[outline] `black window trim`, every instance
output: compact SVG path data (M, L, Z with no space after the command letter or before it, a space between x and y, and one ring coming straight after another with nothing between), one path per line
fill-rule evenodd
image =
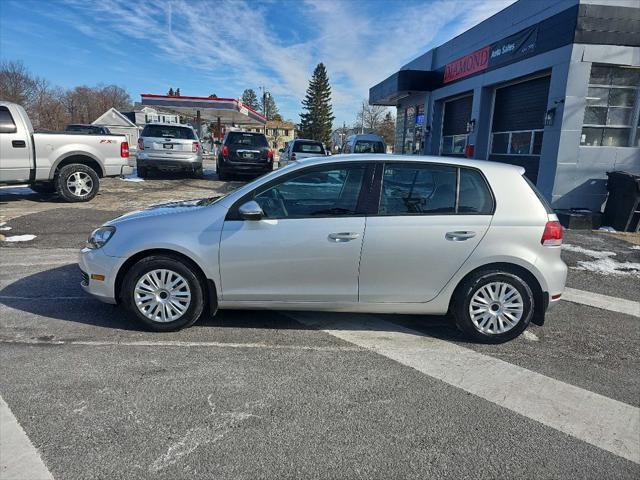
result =
M469 215L476 216L492 216L495 214L496 204L495 196L490 184L481 169L474 167L445 163L433 162L399 161L380 162L380 175L376 177L378 196L375 212L367 215L373 217L399 217L422 216L465 216ZM417 213L395 214L380 214L380 204L382 197L382 179L384 170L387 164L401 164L439 166L451 167L456 169L456 196L454 209L455 211L451 213L444 213L440 212L432 213ZM490 213L484 213L466 212L462 213L458 212L459 193L460 185L460 173L462 169L472 170L478 172L485 184L490 194L492 203Z
M261 191L267 189L276 184L284 182L291 178L296 176L303 172L307 173L332 167L334 168L347 165L363 165L365 169L356 207L356 213L352 214L334 215L319 215L299 217L269 217L268 220L293 220L312 219L366 217L373 211L372 207L376 204L371 202L371 193L375 193L375 182L373 180L376 162L369 160L356 160L354 161L338 161L330 163L325 163L293 171L273 179L255 188L238 199L233 204L229 209L225 217L225 221L247 221L240 216L238 210L241 205L253 199L257 191Z

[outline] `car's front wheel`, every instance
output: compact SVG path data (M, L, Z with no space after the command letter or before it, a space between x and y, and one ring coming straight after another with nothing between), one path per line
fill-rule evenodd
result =
M499 270L486 270L474 273L462 283L456 292L452 308L452 312L458 327L471 339L485 343L503 343L520 335L528 326L533 316L535 304L531 288L523 278L515 273Z
M155 331L175 331L192 325L198 320L204 310L204 289L195 271L179 259L169 256L154 255L138 261L126 274L121 291L121 300L123 304L131 314L148 328Z

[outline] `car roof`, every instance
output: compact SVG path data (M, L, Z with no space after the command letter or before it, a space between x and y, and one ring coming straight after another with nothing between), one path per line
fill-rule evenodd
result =
M327 157L313 157L302 159L297 163L307 166L334 163L338 161L379 162L423 162L438 164L476 168L481 170L492 169L516 171L520 174L524 173L525 169L520 166L499 162L453 157L410 155L378 154L340 154Z

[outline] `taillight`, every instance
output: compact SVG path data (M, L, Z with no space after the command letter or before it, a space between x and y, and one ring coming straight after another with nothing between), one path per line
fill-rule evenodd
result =
M563 233L563 229L561 224L557 221L550 221L546 223L544 231L541 240L541 244L544 246L560 246L562 243Z
M222 155L223 157L227 157L229 154L229 150L227 145L224 145L222 148Z
M193 142L192 145L192 152L198 152L200 147L200 146L199 142Z
M137 143L138 145L138 151L144 150L144 142L143 138L139 138Z
M267 154L267 158L272 161L273 161L274 155L274 153L272 149L268 149Z
M129 156L129 147L128 142L122 142L120 146L120 151L121 157L126 158L130 157Z

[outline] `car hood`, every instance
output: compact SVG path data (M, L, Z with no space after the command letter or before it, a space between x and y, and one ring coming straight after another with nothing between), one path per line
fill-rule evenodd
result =
M145 209L127 213L108 222L108 225L116 225L134 220L167 215L178 215L186 213L191 213L198 210L204 209L213 205L222 197L214 197L181 201L177 201L153 205Z

